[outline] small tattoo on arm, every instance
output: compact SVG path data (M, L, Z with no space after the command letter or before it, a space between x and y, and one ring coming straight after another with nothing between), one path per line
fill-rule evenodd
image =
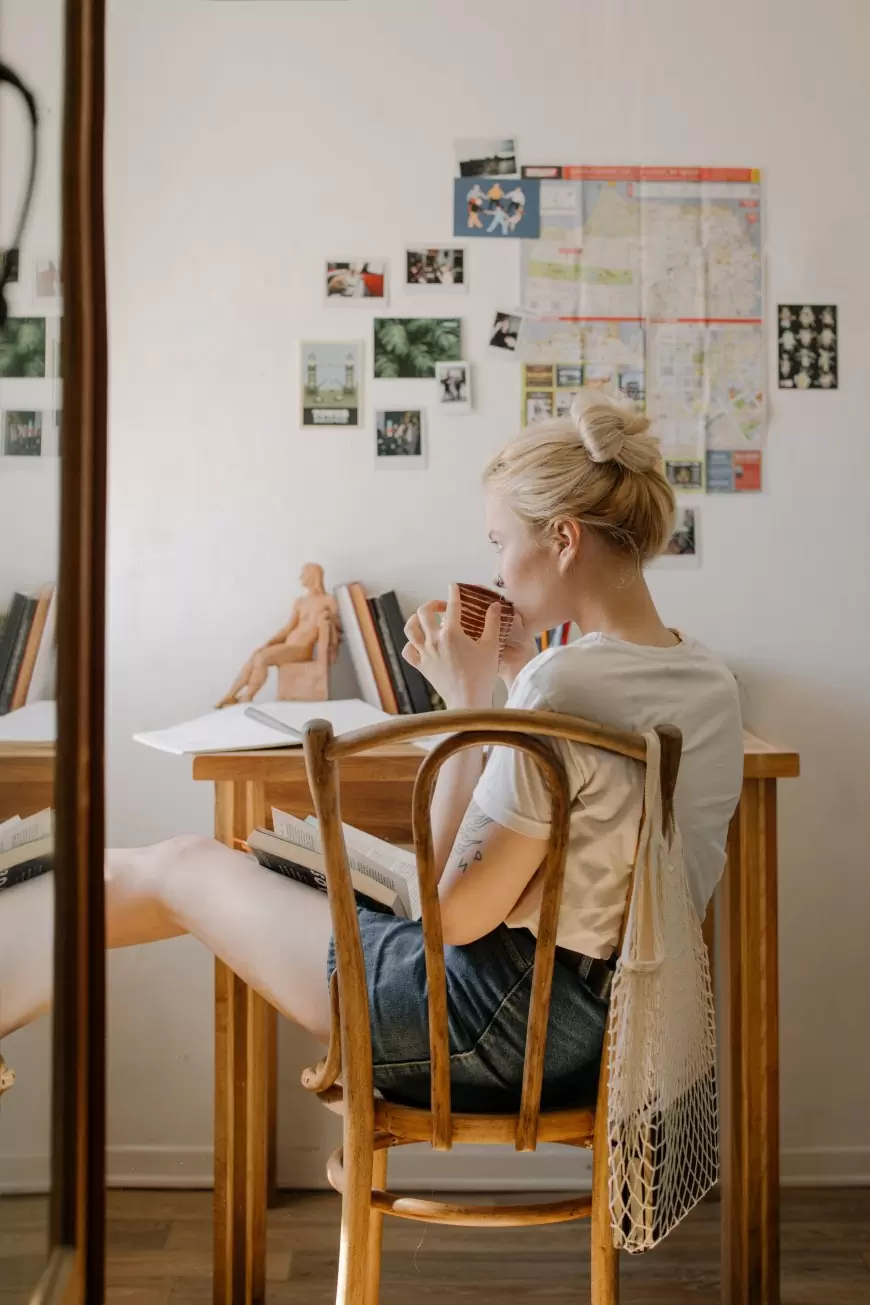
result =
M456 839L455 851L459 871L464 874L472 864L482 861L483 857L482 846L484 829L493 822L473 801L469 807Z

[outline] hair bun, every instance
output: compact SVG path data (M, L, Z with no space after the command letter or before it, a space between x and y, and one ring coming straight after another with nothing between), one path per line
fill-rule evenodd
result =
M649 419L629 404L616 399L599 389L585 388L575 396L571 409L571 418L589 459L596 463L614 462L630 471L640 472L651 471L658 465L660 456L657 444L647 433L650 426Z

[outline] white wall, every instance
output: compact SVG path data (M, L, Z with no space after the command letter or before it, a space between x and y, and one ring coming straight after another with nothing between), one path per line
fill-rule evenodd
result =
M869 341L867 240L870 182L862 165L870 99L865 64L870 18L865 0L733 0L726 6L679 0L474 0L362 0L283 3L116 2L109 4L108 228L112 342L109 759L110 840L137 844L185 829L210 829L210 793L190 781L188 764L136 749L129 735L204 711L225 688L251 646L283 620L303 561L322 561L329 579L395 587L406 604L441 593L449 579L490 574L476 482L480 464L517 425L520 383L515 365L486 356L486 327L494 310L516 299L517 252L506 244L472 248L472 294L459 306L476 381L477 413L467 421L432 420L431 467L424 475L373 471L371 411L384 402L433 402L423 383L367 383L365 432L301 432L298 419L297 348L300 337L371 337L366 314L327 312L320 299L323 258L344 252L387 256L397 271L405 243L450 237L453 137L516 130L527 160L757 165L764 169L768 249L768 315L777 301L837 302L841 324L840 392L772 395L767 494L702 501L703 567L652 575L663 616L717 647L746 682L752 727L801 751L803 779L781 784L782 1136L786 1177L870 1180L870 1068L865 1009L870 973L863 784L870 765L867 477L870 461L863 372ZM110 959L110 1173L126 1181L196 1180L209 1174L211 1130L211 957L187 939ZM297 1090L297 1071L315 1048L283 1027L280 1174L285 1183L319 1181L332 1123ZM510 1175L510 1160L470 1160L468 1180ZM529 1162L549 1182L565 1172L547 1157ZM420 306L395 294L398 311Z

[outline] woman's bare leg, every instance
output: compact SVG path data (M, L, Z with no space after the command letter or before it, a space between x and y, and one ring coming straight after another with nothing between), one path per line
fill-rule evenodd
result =
M284 1014L324 1040L328 1039L329 1023L326 960L331 928L327 897L265 869L248 858L208 838L185 836L147 848L109 851L106 858L106 912L107 946L116 948L193 934ZM51 1001L54 902L52 877L46 876L0 893L0 1038L46 1011Z

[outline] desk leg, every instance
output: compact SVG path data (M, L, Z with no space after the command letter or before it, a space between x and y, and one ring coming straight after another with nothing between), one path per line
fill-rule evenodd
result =
M729 833L728 864L720 898L722 956L724 971L720 1007L722 1086L722 1297L724 1305L778 1305L780 1293L779 1220L778 994L776 780L745 780L740 803Z
M265 1291L267 1141L270 1095L270 1024L274 1025L275 1011L219 960L215 965L215 1080L214 1305L264 1305ZM264 793L261 785L228 782L216 784L216 838L231 846L234 837L246 837L253 825L264 823Z

